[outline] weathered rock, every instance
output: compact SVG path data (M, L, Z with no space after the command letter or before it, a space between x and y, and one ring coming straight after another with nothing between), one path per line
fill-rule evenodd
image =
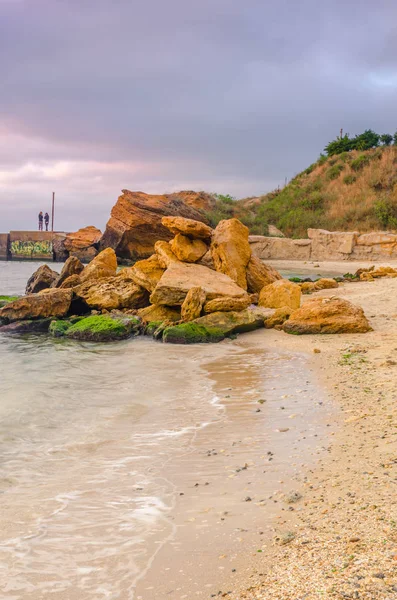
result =
M322 298L318 297L310 299L303 304L301 308L293 312L283 326L283 330L288 333L298 334L355 333L362 333L372 330L361 307L357 307L348 301L340 298Z
M140 308L148 305L148 299L149 295L146 289L139 286L129 277L125 275L118 275L118 276L96 280L88 280L73 290L75 295L86 303L89 308L100 310L112 310L136 308Z
M293 309L299 308L301 299L301 291L300 286L287 280L282 279L274 282L264 287L261 291L259 297L259 306L270 308L278 308L289 307Z
M256 235L249 236L249 240L252 252L262 260L275 259L298 260L309 260L311 255L311 250L312 240L308 239L294 239L274 237L268 237Z
M366 280L370 280L378 278L387 277L397 277L397 272L394 268L390 267L383 267L381 266L371 269L367 272L362 271L360 275L360 279L364 281Z
M148 258L153 252L155 242L159 240L169 240L173 237L169 230L161 223L162 217L168 215L179 216L205 222L206 218L201 212L184 202L183 192L166 195L151 195L140 192L133 192L124 189L122 194L113 208L103 236L100 242L100 249L108 247L114 248L118 256L131 259Z
M65 330L66 337L82 341L101 342L115 341L125 339L139 333L141 324L139 318L135 316L123 315L116 315L110 314L108 315L92 315L76 322Z
M82 283L81 279L79 275L72 275L66 279L59 285L59 289L68 289L76 287Z
M235 334L254 330L263 326L264 322L264 318L260 311L251 308L238 312L218 312L209 314L190 322L169 327L164 330L163 337L164 342L184 344L218 342Z
M329 289L338 288L339 286L338 282L331 278L322 278L314 282L304 282L300 284L301 290L303 294L307 294L311 293L325 289Z
M275 226L271 224L269 224L268 227L268 235L274 237L279 237L284 238L285 236L282 231Z
M28 280L25 292L27 294L32 294L51 287L54 281L58 278L59 274L55 271L49 268L47 264L44 264L37 269Z
M173 252L169 243L165 241L157 241L154 247L160 266L165 269L169 267L172 262L178 262L178 258L176 256Z
M175 193L171 194L167 197L171 198L175 198L183 201L187 205L191 207L200 211L211 211L215 206L215 200L213 196L205 192L185 191Z
M160 264L159 260L157 255L152 255L151 257L137 262L131 267L125 269L121 272L129 276L135 283L150 292L152 292L161 278L165 270Z
M0 308L18 299L20 297L18 296L12 296L4 295L0 295Z
M177 234L175 238L170 243L171 248L176 257L181 261L184 262L194 263L199 261L206 253L208 251L208 247L203 240L197 239L191 239L182 234Z
M137 314L141 318L144 323L152 323L150 322L160 323L166 321L179 321L181 318L181 313L179 307L171 307L163 305L158 305L154 304L138 310Z
M213 231L209 226L202 222L180 216L170 217L172 216L162 217L162 224L170 231L174 234L182 234L193 239L201 239L206 240L211 238Z
M216 298L205 303L204 308L204 313L223 312L238 311L245 310L251 303L251 296L249 295L238 297L224 297Z
M265 320L264 326L268 329L273 328L277 329L281 329L281 327L284 323L290 316L293 311L290 307L283 307L275 310L275 312Z
M20 320L35 319L41 319L49 317L60 317L64 316L68 313L72 299L72 290L47 289L37 294L28 295L8 304L0 309L0 322L7 323Z
M74 275L79 275L84 270L84 266L78 258L74 256L70 256L66 261L59 275L53 282L51 287L55 287L57 288L62 287L62 284L70 277Z
M283 278L277 270L270 266L263 263L256 255L252 255L248 263L246 273L248 291L252 293L259 293L262 289L265 286Z
M0 326L0 333L18 335L24 334L28 334L47 333L51 322L51 317L46 319L16 321L2 326Z
M103 233L94 226L89 226L81 229L76 232L67 234L64 244L65 248L69 253L70 256L74 256L84 262L90 262L98 253L99 242Z
M173 262L167 269L160 280L150 298L151 303L156 304L165 304L171 306L182 304L188 291L193 287L201 287L206 292L207 301L220 296L233 296L231 297L245 296L246 292L238 286L226 275L211 270L201 265L195 264L187 264L179 262Z
M64 233L58 232L53 235L52 243L54 259L58 262L65 262L69 256L69 252L66 250L65 246L66 234Z
M308 236L312 243L311 250L312 257L316 260L344 260L348 259L352 252L355 245L358 234L357 232L330 232L326 230L318 229L308 229Z
M181 307L181 316L182 320L186 322L191 321L200 317L204 303L205 303L206 297L205 291L200 287L194 287L189 290Z
M220 221L213 234L211 245L211 251L216 271L226 274L242 288L246 291L247 287L246 268L251 257L251 249L248 240L249 233L248 228L235 218L232 219Z
M204 255L197 263L207 267L213 270L216 270L215 267L211 252L210 248Z
M90 279L98 279L104 277L108 277L115 276L117 268L117 260L116 255L113 249L108 248L99 253L84 269L80 274L81 280L84 282Z

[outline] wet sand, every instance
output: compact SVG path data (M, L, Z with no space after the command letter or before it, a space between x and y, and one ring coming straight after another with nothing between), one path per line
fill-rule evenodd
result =
M278 516L287 522L278 528L271 546L258 556L251 555L251 565L228 597L237 600L314 600L320 598L347 598L395 600L397 596L397 419L396 412L397 388L397 279L383 279L374 281L345 284L338 289L319 292L319 296L340 296L362 306L374 329L368 334L291 336L275 331L258 331L250 335L251 342L262 346L265 342L275 348L304 352L311 356L310 366L319 376L328 395L338 406L330 422L330 441L325 454L319 456L317 466L306 470L297 489L303 498L292 506L295 510L288 513L280 511ZM280 536L293 531L294 538L284 545L280 545ZM334 267L343 271L347 263L338 263ZM296 268L291 262L286 268Z

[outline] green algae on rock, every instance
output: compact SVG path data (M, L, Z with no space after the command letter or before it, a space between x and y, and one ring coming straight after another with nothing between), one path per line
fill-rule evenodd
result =
M262 311L252 308L237 312L232 311L228 312L215 312L190 322L168 327L164 330L163 337L164 342L169 343L189 344L192 343L215 343L239 333L247 332L264 326L265 317Z
M108 315L92 315L82 319L67 328L65 335L69 338L84 341L100 342L122 340L139 333L141 323L140 319L134 316L114 316L110 314Z
M14 296L0 295L0 308L11 302L15 301L19 299L19 296Z

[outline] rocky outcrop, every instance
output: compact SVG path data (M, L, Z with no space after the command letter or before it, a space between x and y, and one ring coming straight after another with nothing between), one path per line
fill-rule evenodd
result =
M191 321L200 317L204 303L205 303L206 297L205 291L200 287L192 287L188 292L182 304L181 309L181 316L182 320L186 322Z
M106 278L102 278L95 280L90 279L76 288L74 288L74 294L79 298L84 301L87 306L92 309L103 310L109 310L140 308L148 305L149 294L145 289L139 286L127 275L123 274L115 277Z
M204 192L186 191L183 191L175 193L169 195L169 198L173 198L178 200L182 200L185 204L199 211L211 211L215 206L215 200L213 196L209 194Z
M248 291L251 293L259 293L263 287L272 283L275 281L282 279L282 277L278 271L268 265L264 264L256 255L252 255L248 263L246 273Z
M94 226L88 226L81 229L74 233L68 233L64 242L64 246L70 256L74 256L83 262L90 262L98 253L99 242L103 233Z
M232 219L220 221L213 233L211 245L211 252L215 267L218 272L226 274L242 288L247 291L247 282L246 269L251 256L251 249L248 240L248 228L235 218Z
M37 293L44 289L50 288L60 275L57 272L49 268L46 263L38 268L28 280L25 292L27 294L32 294Z
M340 298L313 298L306 301L301 308L293 312L283 326L283 330L288 333L299 334L314 334L359 333L364 333L371 330L369 323L361 307L357 307L348 301Z
M208 247L202 239L192 239L182 234L177 234L170 244L172 250L175 255L180 261L192 263L198 262L206 253L208 251Z
M131 259L148 258L153 252L155 242L159 240L168 241L173 237L171 233L161 222L162 217L169 215L189 218L204 222L206 221L204 214L183 200L183 192L166 195L151 195L140 192L134 192L123 190L111 212L111 216L107 224L105 232L100 241L100 249L108 247L113 248L119 257ZM192 198L190 191L188 195Z
M182 304L189 290L193 287L201 287L204 291L208 300L221 296L229 296L236 297L246 295L246 292L227 276L197 264L189 264L178 262L172 262L165 272L156 287L150 298L151 304L163 304L173 306Z
M205 303L204 308L204 312L208 314L215 312L220 312L241 311L246 309L250 305L252 301L250 295L238 297L224 297L216 298Z
M70 256L66 261L59 275L53 282L51 287L60 288L65 281L69 278L74 275L80 275L83 270L84 270L84 266L80 260L74 256Z
M181 312L179 308L175 307L170 307L163 305L150 305L137 311L138 315L144 323L151 323L153 322L161 324L164 321L179 321L181 318Z
M191 238L192 239L199 239L208 240L211 238L213 231L209 226L196 220L175 216L177 217L163 217L162 224L175 235L182 234Z
M321 278L315 282L309 281L311 282L306 282L300 283L301 290L303 294L308 294L326 289L331 289L338 288L339 286L338 282L331 278Z
M98 279L104 277L111 277L116 275L117 267L117 260L116 255L113 249L107 248L95 257L84 269L81 273L80 276L82 282L92 279Z
M176 343L180 344L201 343L218 342L226 338L236 334L250 331L264 326L264 317L262 313L256 309L247 309L239 312L215 312L199 318L190 322L172 326L166 328L163 333L163 341L167 343Z
M298 260L305 261L311 259L311 245L312 243L310 239L296 239L269 237L255 235L251 235L249 238L252 253L262 260L278 259L279 260Z
M71 305L72 297L72 291L68 290L48 289L36 294L27 295L13 302L8 303L7 305L0 309L0 323L7 323L20 320L35 319L42 319L50 317L61 317L67 314Z
M134 266L123 270L123 274L130 277L138 285L150 292L153 291L164 273L165 269L161 266L157 255L152 255L150 258L139 261L134 264Z
M59 289L68 289L73 288L81 284L82 282L80 276L75 274L76 275L72 275L66 279L59 285Z
M299 308L301 300L301 291L300 286L287 280L279 280L264 287L261 291L259 297L259 306L267 308L279 308L288 307L292 309L296 309Z
M157 257L159 263L161 267L165 269L169 267L171 263L179 261L176 256L173 252L171 246L168 242L162 241L157 241L154 247Z

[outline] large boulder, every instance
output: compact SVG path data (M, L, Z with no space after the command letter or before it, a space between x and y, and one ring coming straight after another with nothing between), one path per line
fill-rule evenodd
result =
M75 256L70 256L66 261L59 275L53 282L51 287L55 287L57 288L61 287L64 282L70 277L74 275L79 275L84 270L84 266L80 260Z
M161 278L165 270L160 264L159 260L157 255L154 255L149 258L137 262L131 267L124 269L123 273L128 276L138 285L150 292L152 292Z
M218 272L226 274L242 288L247 291L247 284L246 269L251 256L251 249L248 241L249 229L237 219L232 219L220 221L215 230L212 237L211 247L211 251L215 267Z
M156 305L154 304L138 310L137 313L144 323L161 323L165 321L179 321L181 317L181 312L179 307L171 307L163 305Z
M25 293L30 294L38 293L40 291L44 289L50 288L59 275L60 274L50 268L46 263L37 269L32 275L29 279L27 283Z
M76 232L67 234L64 243L64 248L68 251L70 256L74 256L84 262L90 262L98 253L98 248L102 233L99 229L93 226L87 226L87 227L80 229Z
M270 266L263 263L257 256L253 254L248 263L246 272L248 292L253 293L259 293L263 287L272 283L275 281L283 279L281 275L277 270Z
M7 305L0 309L0 322L7 323L20 320L33 319L43 319L49 317L60 317L64 316L68 313L72 299L72 290L64 289L60 290L56 289L48 289L36 294L27 295L13 302L8 303Z
M293 312L283 326L283 330L288 333L298 334L355 333L362 333L372 330L362 308L354 305L348 301L340 298L321 298L317 297L308 300L297 310Z
M304 282L300 284L301 290L303 294L308 294L326 289L332 289L340 287L338 283L335 279L329 278L321 278L315 282L307 281L309 282Z
M134 192L123 190L111 212L111 216L107 224L105 232L100 242L100 249L108 247L113 248L118 256L129 259L135 259L147 258L153 253L154 245L157 240L169 240L173 237L171 233L161 222L162 217L168 215L184 217L204 222L206 221L204 214L184 201L183 192L166 195L151 195L140 192Z
M171 248L176 257L181 261L184 262L194 263L199 261L204 256L208 250L208 247L202 239L192 239L182 234L177 234L175 238L170 243Z
M45 319L25 320L12 322L5 325L0 326L0 333L7 334L15 335L30 334L36 334L47 333L49 329L52 318L47 318Z
M84 301L86 305L92 309L103 310L109 310L140 308L148 305L148 301L149 293L143 288L135 284L134 280L130 276L123 274L114 277L106 278L101 278L97 280L89 280L74 289L74 294L79 298Z
M259 310L250 308L243 311L237 312L218 312L209 314L190 322L168 327L164 330L163 337L164 342L184 344L218 342L227 337L240 333L251 331L258 328L263 327L265 318Z
M82 283L81 279L79 275L75 274L70 276L61 283L58 287L60 289L68 289L76 287Z
M107 248L95 257L84 269L81 273L80 276L82 282L92 279L98 279L104 277L111 277L116 275L117 267L117 258L113 249Z
M245 310L252 302L252 298L248 295L238 297L223 297L215 298L205 303L204 308L204 313L223 312L238 311Z
M208 300L222 296L230 296L234 297L245 296L247 293L226 275L219 273L201 265L195 264L187 264L179 262L173 262L165 272L156 287L150 298L151 303L156 304L163 304L173 306L182 304L188 291L193 287L202 287Z
M206 297L205 291L200 287L194 287L189 290L181 307L181 316L182 320L186 322L191 321L200 317L204 303L205 303Z
M169 198L175 198L183 201L186 205L190 206L195 209L206 212L214 209L216 204L215 199L212 195L204 192L186 191L183 191L175 193L169 195Z
M213 231L208 225L199 221L179 216L173 217L162 217L162 224L174 234L176 235L180 233L193 239L201 239L206 240L211 238Z
M258 305L267 308L278 308L289 307L295 310L295 309L299 308L301 300L301 287L295 283L283 279L274 282L264 287L260 292Z

